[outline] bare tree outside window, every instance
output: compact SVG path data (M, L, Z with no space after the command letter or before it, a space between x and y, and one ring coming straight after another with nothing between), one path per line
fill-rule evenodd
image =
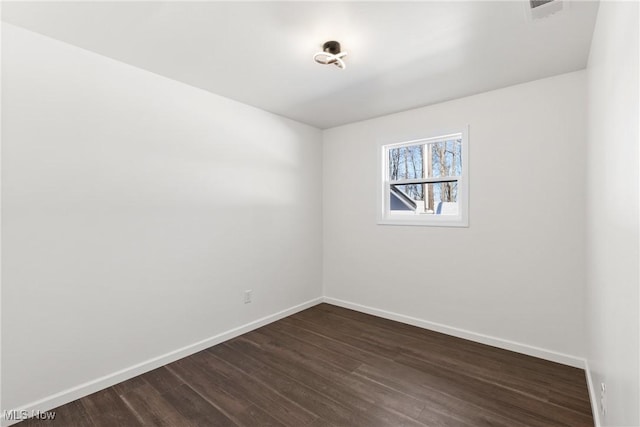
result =
M458 138L444 141L404 146L389 149L389 178L390 182L426 178L448 178L461 176L462 170L462 140ZM425 183L412 183L394 186L397 190L401 191L410 199L422 206L422 213L434 213L438 202L456 203L458 198L458 182L453 180L447 182Z

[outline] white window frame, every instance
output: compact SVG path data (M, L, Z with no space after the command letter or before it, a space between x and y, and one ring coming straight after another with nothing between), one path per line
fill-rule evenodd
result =
M444 227L468 227L469 223L469 129L467 125L459 128L436 132L431 132L423 138L395 143L381 143L378 152L379 177L378 182L378 214L377 223L381 225L435 226ZM445 215L417 214L410 212L391 213L390 208L389 156L389 150L395 148L449 140L457 135L461 135L462 144L461 148L462 166L461 176L455 180L458 182L458 215ZM399 182L405 184L418 183L441 182L443 178L412 179L395 181L396 186Z

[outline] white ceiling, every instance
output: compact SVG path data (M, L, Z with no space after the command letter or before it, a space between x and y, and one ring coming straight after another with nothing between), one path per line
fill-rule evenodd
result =
M543 19L533 20L527 16L526 1L357 2L3 2L2 20L162 75L321 128L326 128L584 68L586 64L598 3L574 0L562 11ZM339 40L348 53L346 70L315 64L311 58L325 40Z

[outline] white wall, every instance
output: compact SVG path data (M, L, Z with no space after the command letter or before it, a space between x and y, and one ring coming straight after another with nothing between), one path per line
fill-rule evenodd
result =
M315 298L321 296L321 132L312 128L3 23L2 42L2 375L3 409L13 409ZM243 289L253 289L253 304L243 305Z
M600 5L588 66L588 92L589 112L587 186L588 192L588 209L587 232L588 240L587 263L588 267L587 284L588 361L593 380L593 392L600 406L600 383L606 383L606 415L600 414L602 424L609 426L640 426L639 339L639 231L639 173L638 91L639 9L637 2L615 2L603 1Z
M585 270L584 228L585 122L586 75L581 71L490 92L466 98L331 129L324 131L324 286L326 296L498 338L578 357L584 356L583 314ZM470 131L470 228L387 226L376 224L377 144L417 139L439 128L449 129L468 124Z
M320 296L321 276L326 296L576 357L587 355L596 389L603 380L608 387L606 425L640 425L638 378L638 236L638 66L638 3L601 2L588 71L589 116L587 152L587 72L572 73L337 128L321 131L6 24L2 31L2 409L14 409ZM377 144L418 138L432 130L470 124L471 207L469 228L396 227L376 225ZM254 289L254 303L242 304L242 290ZM321 249L321 210L324 215L324 253ZM588 327L585 349L584 317ZM325 164L322 190L321 163Z

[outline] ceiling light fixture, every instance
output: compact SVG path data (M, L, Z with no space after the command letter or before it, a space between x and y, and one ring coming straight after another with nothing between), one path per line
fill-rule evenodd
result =
M333 64L339 68L342 69L346 68L346 65L342 58L344 58L347 54L347 52L340 52L340 43L336 41L326 41L323 46L323 51L316 53L313 58L317 63L325 65Z

